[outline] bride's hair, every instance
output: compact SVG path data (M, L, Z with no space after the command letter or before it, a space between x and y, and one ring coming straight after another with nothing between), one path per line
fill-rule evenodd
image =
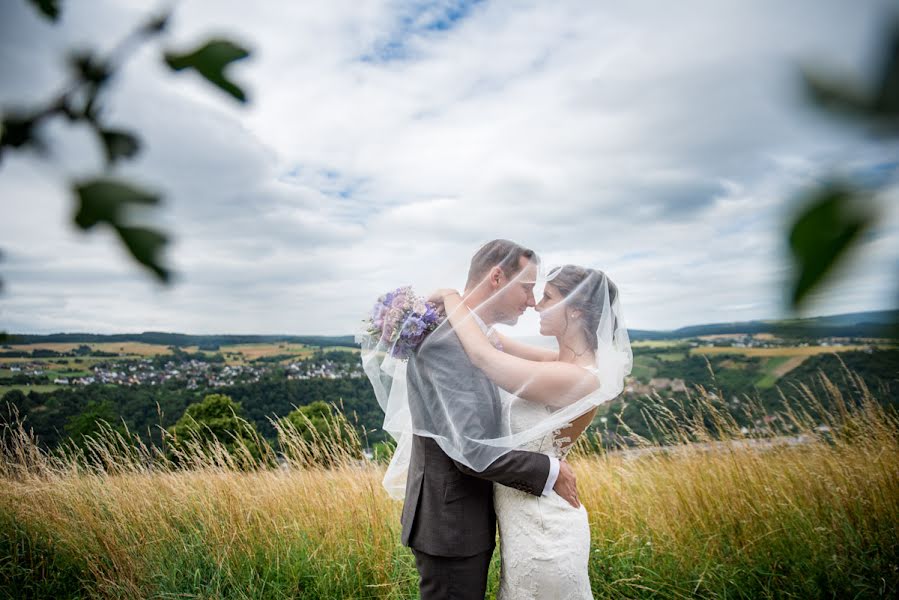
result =
M604 299L605 294L601 294L604 279L608 285L609 306L613 305L618 293L617 286L601 271L568 264L556 269L551 279L547 282L557 288L565 300L565 304L582 313L582 327L590 348L595 351L598 346L597 331L605 304ZM613 322L613 331L617 324Z

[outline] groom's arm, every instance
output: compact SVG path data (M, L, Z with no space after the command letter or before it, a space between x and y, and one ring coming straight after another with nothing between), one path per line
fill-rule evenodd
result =
M468 475L492 481L510 487L521 490L536 496L544 495L552 490L558 478L560 469L560 461L553 457L538 453L523 451L511 451L492 463L483 471L476 471L461 463L453 461L457 469Z

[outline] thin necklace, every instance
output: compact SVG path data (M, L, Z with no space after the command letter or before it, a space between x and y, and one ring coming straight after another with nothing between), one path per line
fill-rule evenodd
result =
M572 347L567 344L565 344L566 348L568 349L574 354L575 358L579 358L585 354L589 349L589 345L585 347L585 349L579 353L576 352Z

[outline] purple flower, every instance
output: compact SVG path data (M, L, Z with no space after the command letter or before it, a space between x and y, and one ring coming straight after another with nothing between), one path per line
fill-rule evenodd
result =
M401 359L407 359L429 333L436 329L442 317L436 306L415 295L410 286L398 288L379 297L372 310L368 330L371 335L376 337L384 347L389 346L391 355Z

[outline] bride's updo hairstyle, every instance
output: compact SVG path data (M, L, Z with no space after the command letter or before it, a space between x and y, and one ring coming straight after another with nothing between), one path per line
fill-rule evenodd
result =
M552 270L547 283L557 288L563 297L565 305L581 312L582 316L579 324L582 328L590 348L595 351L598 347L597 332L605 304L605 295L603 291L603 281L607 282L608 288L609 306L613 305L618 293L617 286L601 271L568 264ZM618 324L613 324L613 330Z

